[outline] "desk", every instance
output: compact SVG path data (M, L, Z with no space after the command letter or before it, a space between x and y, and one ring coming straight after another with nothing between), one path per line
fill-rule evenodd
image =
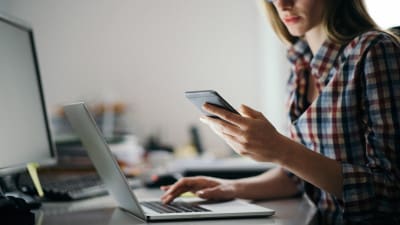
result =
M86 200L72 202L58 203L44 203L42 209L36 212L36 225L126 225L146 224L128 213L116 208L116 204L110 196L103 196ZM178 221L166 222L153 222L152 224L162 225L167 224L174 224L185 225L194 224L198 225L225 224L267 225L271 224L278 225L303 225L314 224L315 221L316 209L308 199L304 197L279 200L274 200L258 202L257 204L276 210L276 214L272 217L258 218L228 219ZM135 189L135 193L139 199L159 197L162 193L157 189Z

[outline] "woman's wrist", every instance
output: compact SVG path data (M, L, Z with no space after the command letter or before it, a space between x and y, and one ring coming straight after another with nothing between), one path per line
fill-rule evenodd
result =
M234 180L230 180L233 192L234 198L242 198L244 192L247 190L243 181L241 180L243 179L238 179Z
M290 158L293 154L293 150L292 146L293 140L292 140L281 134L278 134L275 138L274 145L276 145L272 148L275 153L274 157L271 161L284 167L286 166L289 161L290 163Z

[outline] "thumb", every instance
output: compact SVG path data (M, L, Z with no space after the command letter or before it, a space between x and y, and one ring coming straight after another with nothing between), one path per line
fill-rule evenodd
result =
M219 186L216 187L203 189L196 192L196 195L201 198L208 199L219 199L224 198L224 194L222 190L221 190Z
M262 113L253 109L250 107L243 104L242 104L239 109L240 112L243 116L256 119L266 119Z

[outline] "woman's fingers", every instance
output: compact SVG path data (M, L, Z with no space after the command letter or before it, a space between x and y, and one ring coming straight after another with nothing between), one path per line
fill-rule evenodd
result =
M245 118L244 118L240 115L230 112L222 108L215 106L207 103L203 105L203 109L207 111L212 114L213 114L226 121L230 123L239 127L246 127L246 123Z
M194 193L203 188L208 187L215 185L215 184L204 178L200 177L187 177L181 179L174 184L173 185L162 187L167 191L162 195L161 199L164 204L167 204L177 197L186 192L189 191Z
M204 116L200 118L200 121L212 127L212 129L216 132L220 134L227 134L233 136L240 136L242 132L240 128L234 125L222 120Z
M224 200L233 199L235 196L235 191L232 182L216 178L199 176L197 177L189 177L180 179L179 181L172 185L162 186L161 189L166 191L161 199L164 204L168 204L181 194L188 191L195 193L199 197L207 199L218 200Z
M167 204L171 202L177 197L181 194L187 191L190 191L188 190L185 191L185 189L181 187L179 187L172 192L168 192L164 193L162 197L161 196L161 201L165 204Z
M167 204L177 197L181 194L187 191L190 191L191 187L190 183L191 181L187 179L189 178L185 178L180 180L174 184L166 188L166 192L162 195L161 199L163 202L163 203Z
M256 119L266 119L264 115L260 112L255 110L248 106L243 104L243 105L240 106L239 111L243 116Z

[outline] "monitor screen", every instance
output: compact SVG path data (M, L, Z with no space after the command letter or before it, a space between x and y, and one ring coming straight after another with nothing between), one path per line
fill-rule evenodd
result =
M28 26L24 24L4 15L0 14L0 173L7 171L23 169L28 162L36 162L42 164L51 164L55 162L54 148L52 143L41 83L38 64L35 49L32 29Z

